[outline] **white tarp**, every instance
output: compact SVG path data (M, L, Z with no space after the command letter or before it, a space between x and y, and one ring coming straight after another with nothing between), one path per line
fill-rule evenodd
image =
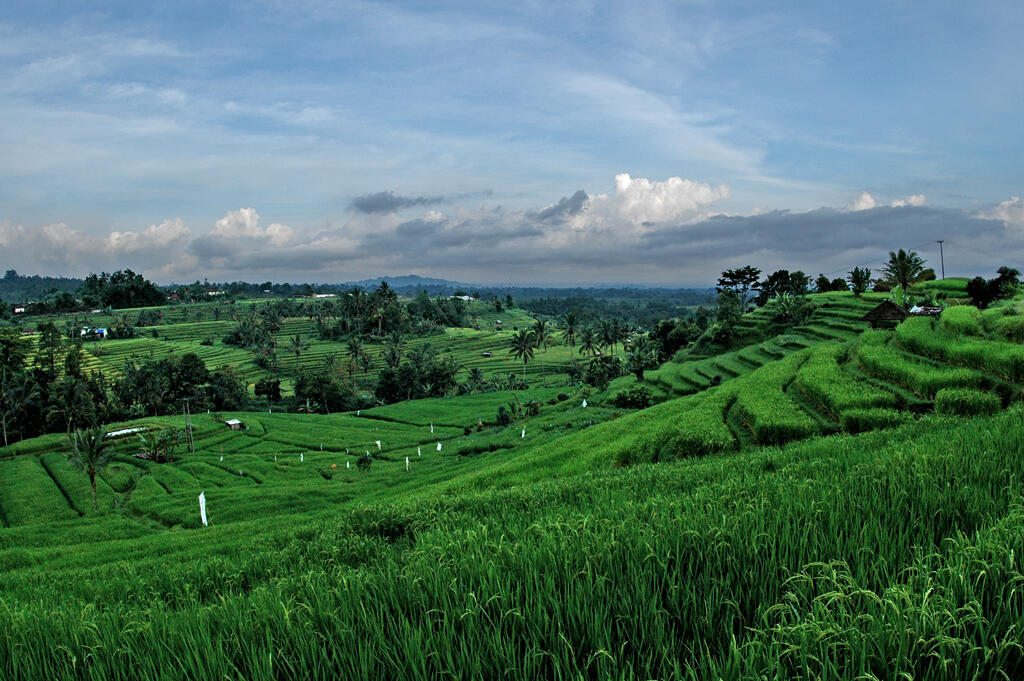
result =
M206 511L206 507L205 492L201 492L198 498L199 502L200 511L201 519L203 526L208 526Z

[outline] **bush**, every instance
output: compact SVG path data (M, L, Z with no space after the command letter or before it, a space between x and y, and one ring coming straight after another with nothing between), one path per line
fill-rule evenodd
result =
M854 434L880 429L895 427L913 421L913 417L910 413L886 408L869 408L867 409L852 409L841 414L840 421L842 429L847 433Z
M626 408L643 409L649 407L653 402L653 397L651 392L647 387L639 385L634 385L628 389L618 393L612 397L611 401L613 405L621 408Z
M971 416L996 414L1001 408L1001 402L996 394L970 389L942 389L935 396L935 407L936 413L943 415Z

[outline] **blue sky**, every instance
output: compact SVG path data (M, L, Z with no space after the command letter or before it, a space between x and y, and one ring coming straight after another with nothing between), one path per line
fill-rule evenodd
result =
M73 272L131 266L164 281L199 277L334 281L408 272L483 282L704 284L735 263L832 271L871 261L889 250L947 238L949 274L975 274L1024 256L1024 141L1020 131L1024 106L1024 11L1018 3L891 2L623 3L363 3L256 1L240 3L5 3L0 11L0 264L28 272ZM854 230L837 250L836 230Z

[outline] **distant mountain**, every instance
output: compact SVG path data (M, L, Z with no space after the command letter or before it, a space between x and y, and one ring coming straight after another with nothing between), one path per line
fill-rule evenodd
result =
M436 288L471 288L480 286L456 281L412 275L392 277L385 276L340 284L337 286L348 287L358 286L363 289L370 289L378 287L382 281L387 281L388 285L396 290L401 289L414 288L418 290L424 289L428 290Z

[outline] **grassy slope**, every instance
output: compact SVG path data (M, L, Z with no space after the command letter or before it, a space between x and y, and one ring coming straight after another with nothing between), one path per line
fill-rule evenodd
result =
M468 435L462 430L509 397L489 394L398 405L356 417L243 414L249 430L235 434L204 414L196 417L198 454L160 468L130 457L133 444L120 446L118 483L134 490L128 494L107 487L100 516L65 501L42 462L54 464L55 435L19 444L0 465L0 506L7 529L0 530L0 616L11 625L0 633L0 678L31 678L45 668L50 678L328 677L595 677L852 678L860 674L946 678L1018 676L1024 663L1013 634L1024 622L1024 602L1012 587L1023 578L1014 557L1021 549L1020 475L1023 415L1018 407L994 418L966 420L925 416L896 431L813 439L781 449L755 449L758 439L796 432L832 432L843 410L918 399L857 359L860 345L886 348L897 360L942 371L943 363L909 353L885 333L780 353L784 339L743 361L752 367L719 387L627 415L572 399L548 405L524 423ZM382 444L368 473L342 466L379 439ZM982 386L1011 397L1015 388L981 366ZM195 497L205 488L212 525L199 531ZM994 325L982 320L982 342L1002 343ZM1009 303L999 321L1019 315L1019 303ZM40 498L55 517L31 512ZM778 409L811 418L795 422ZM146 419L153 427L176 419Z

